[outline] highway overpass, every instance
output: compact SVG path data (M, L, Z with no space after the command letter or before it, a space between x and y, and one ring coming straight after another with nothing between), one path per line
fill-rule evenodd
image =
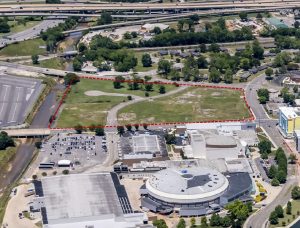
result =
M7 132L8 135L15 138L42 138L50 135L51 134L51 130L47 128L45 129L16 129L4 130L3 128L3 131Z

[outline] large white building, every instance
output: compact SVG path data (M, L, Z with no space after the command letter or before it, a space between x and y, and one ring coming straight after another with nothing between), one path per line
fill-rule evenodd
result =
M41 211L43 224L43 228L102 228L106 227L117 228L154 227L147 224L147 216L143 213L134 213L129 202L125 188L120 183L118 177L115 173L93 173L89 174L77 174L58 176L46 177L39 181L35 181L35 188L37 196L34 201L32 209Z

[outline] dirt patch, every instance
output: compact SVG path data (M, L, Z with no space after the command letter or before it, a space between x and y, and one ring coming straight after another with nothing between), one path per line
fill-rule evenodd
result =
M86 91L84 94L88 96L98 96L103 95L103 92L95 90L89 90L91 91Z
M134 113L123 113L119 115L119 120L124 121L128 121L137 119L136 118L136 114Z
M221 93L219 92L214 92L210 95L213 96L221 96Z

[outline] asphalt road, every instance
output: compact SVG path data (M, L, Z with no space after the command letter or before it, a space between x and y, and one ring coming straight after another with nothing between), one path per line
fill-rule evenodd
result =
M268 85L265 79L265 75L263 74L248 83L248 84L245 88L245 92L247 100L256 118L256 121L259 126L264 129L272 141L275 145L284 149L287 154L289 153L289 148L283 143L283 139L276 125L278 121L269 119L262 105L259 104L256 93L256 90L260 88L264 85ZM285 205L289 201L291 197L290 193L292 186L297 184L298 180L291 173L292 169L289 167L289 176L287 181L278 195L276 199L269 204L258 212L254 214L245 222L244 227L251 228L256 228L265 227L266 221L268 220L270 213L274 210L277 205ZM270 85L273 87L276 85Z
M23 171L25 167L27 167L33 156L34 149L35 149L33 145L25 144L21 144L18 149L14 158L11 164L11 168L9 172L5 174L1 173L0 178L0 193L2 193L3 189L13 183L18 179L20 175Z
M4 37L0 38L0 48L5 47L6 45L31 39L38 37L41 31L48 30L46 29L51 28L57 26L58 24L63 22L63 20L59 20L55 19L57 20L44 20L40 23L37 25L33 27L18 33L16 33L6 36L2 36Z

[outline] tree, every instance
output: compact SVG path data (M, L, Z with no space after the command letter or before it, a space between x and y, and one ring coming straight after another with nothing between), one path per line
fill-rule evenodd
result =
M161 85L159 88L159 93L162 94L166 93L166 89L164 85Z
M153 91L153 84L146 84L145 86L145 90L149 92L149 91Z
M295 21L294 26L297 30L300 26L300 22L299 21Z
M36 142L35 141L35 145L37 149L41 149L42 147L42 142L40 141Z
M174 134L165 134L165 139L167 144L174 144L176 142L176 138Z
M147 124L143 124L143 127L146 131L148 129L148 125Z
M38 64L39 62L39 56L37 55L33 55L31 56L32 62L32 64Z
M186 226L185 220L182 218L179 220L179 222L176 227L177 228L185 228Z
M231 69L229 68L228 68L225 73L224 78L225 83L228 83L229 84L233 82L233 73Z
M0 19L0 33L9 33L10 31L10 27L7 20L3 19Z
M141 59L143 67L151 67L152 65L152 60L150 54L146 53L142 55L142 61Z
M130 125L126 125L126 127L127 131L131 131L132 130L132 126Z
M206 56L200 55L197 60L197 65L199 69L206 69L208 65L208 63L205 57Z
M297 160L297 156L294 154L290 154L289 159L291 164L295 164Z
M275 207L275 211L278 217L279 218L283 218L284 216L284 211L281 205L279 205Z
M153 225L157 228L168 228L168 225L167 227L166 222L162 219L157 220L153 221Z
M271 213L269 217L269 220L271 224L275 225L278 224L278 217L276 212L274 211L272 212Z
M155 33L157 35L161 33L162 32L160 28L161 27L155 26L153 30L151 32Z
M74 73L67 73L64 77L64 82L66 86L71 85L73 85L79 82L80 80L79 76Z
M264 55L263 57L264 53L264 48L261 47L258 41L259 40L255 40L252 45L253 57L259 59L263 59Z
M246 220L249 215L249 213L248 206L241 201L239 200L237 200L233 202L228 204L226 207L226 208L230 214L230 216L232 219L236 219L240 221L241 222Z
M61 2L61 0L46 0L46 3L49 4L60 4Z
M111 24L112 22L112 17L110 13L106 12L102 12L101 16L98 20L97 23L98 25Z
M261 20L263 17L261 13L257 13L256 18L256 19Z
M209 80L211 82L215 83L219 83L221 81L220 72L214 67L210 69Z
M264 139L258 143L258 147L261 154L264 153L271 153L271 147L272 145L270 141L265 139Z
M165 60L160 60L158 63L158 72L164 74L164 75L168 75L170 73L171 69L171 63L169 61Z
M292 205L290 201L287 203L286 212L286 214L290 215L291 213L292 215Z
M265 70L265 73L268 78L272 77L273 73L273 69L271 68L269 68Z
M291 193L292 199L296 200L300 199L300 187L298 186L294 186Z
M262 104L266 104L267 102L267 101L266 97L262 96L258 98L258 99L261 105Z
M271 182L271 185L274 186L279 186L280 184L280 183L277 178L273 178Z
M32 179L35 180L37 180L38 176L36 175L32 175Z
M265 97L267 102L268 100L269 102L269 93L268 89L262 88L261 88L257 90L257 93L258 97Z
M293 88L293 92L296 93L298 93L298 86L294 86Z
M98 136L104 136L105 134L104 128L100 127L97 127L95 130L95 135Z
M139 130L139 126L140 125L136 124L134 126L137 132Z
M128 31L124 33L123 38L126 39L131 39L132 37L131 33L129 33Z
M201 43L199 47L200 49L201 53L205 53L207 51L206 44L202 43L202 45Z
M214 53L220 52L220 46L218 44L214 43L212 43L209 47L209 51L212 52L216 52Z
M63 170L62 173L64 175L68 175L69 174L69 170Z
M81 71L82 63L79 59L75 57L73 61L73 67L74 71Z
M248 19L248 17L247 12L241 12L240 11L239 16L242 21L247 21Z
M125 80L125 78L121 76L117 76L115 79L115 82L114 80L113 85L115 89L119 89L122 88L122 84Z
M208 228L207 218L205 216L201 218L201 223L200 228Z
M117 129L118 134L120 135L124 134L125 131L124 126L118 126Z
M210 226L219 226L221 223L221 216L220 218L219 214L213 213L213 214L210 219Z
M226 216L221 219L221 223L222 227L230 227L231 225L231 221L230 217L226 215Z
M75 130L77 134L81 134L83 131L83 126L79 124L75 126L74 129Z
M285 171L281 169L279 169L277 173L276 178L280 183L285 183L286 181L286 177L287 175Z
M196 223L196 220L193 216L190 220L191 227L194 227Z
M79 43L78 46L78 50L81 54L82 53L86 50L87 50L87 46L83 43Z
M271 179L275 178L277 174L277 169L275 165L271 165L271 167L269 169L268 173L268 177Z

